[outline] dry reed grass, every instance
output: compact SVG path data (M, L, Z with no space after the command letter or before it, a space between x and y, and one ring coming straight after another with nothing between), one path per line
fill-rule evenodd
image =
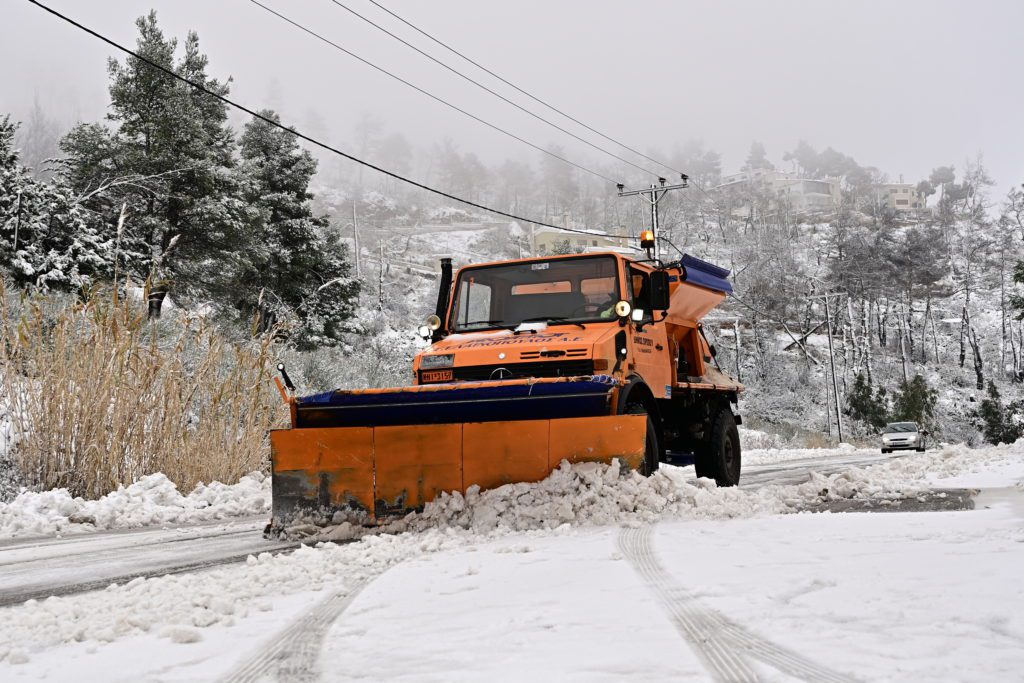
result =
M267 468L267 430L281 424L285 413L279 397L271 390L272 346L269 335L247 344L231 344L207 322L183 317L153 324L146 319L144 305L96 294L85 302L68 297L32 295L14 306L0 287L0 374L3 380L3 395L14 438L14 457L28 484L38 488L67 487L75 496L98 497L145 474L161 471L186 491L201 481L234 481L247 472Z

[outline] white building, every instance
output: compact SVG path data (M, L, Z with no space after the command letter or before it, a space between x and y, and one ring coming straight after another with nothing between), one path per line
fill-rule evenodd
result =
M629 249L628 239L611 235L604 231L593 229L585 230L585 235L578 232L561 229L542 227L536 227L531 230L531 240L532 254L541 256L564 252L567 248L569 253L581 253L588 252L625 250ZM624 227L619 234L627 234Z
M802 177L798 174L768 169L753 169L724 177L721 184L712 189L712 192L724 193L730 190L746 186L766 192L780 204L784 203L792 209L799 212L832 210L839 204L841 196L840 183L837 178L814 179Z
M915 185L906 183L877 184L874 189L877 202L882 205L897 211L919 211L927 208L927 199L925 195L917 190Z

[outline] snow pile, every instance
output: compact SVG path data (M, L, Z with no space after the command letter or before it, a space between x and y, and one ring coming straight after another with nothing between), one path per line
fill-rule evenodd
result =
M229 517L261 514L269 511L271 499L269 478L258 472L243 477L238 483L231 485L214 482L208 485L199 484L189 495L183 495L163 473L148 475L97 500L72 497L66 489L55 489L43 492L23 491L9 503L0 503L0 538L6 537L89 531L100 529L125 528L178 523L211 521Z
M573 465L565 462L547 478L539 483L510 484L486 492L472 486L466 494L446 494L426 506L422 513L410 515L401 523L414 530L440 526L455 526L476 531L550 529L564 524L581 525L611 525L626 522L651 522L666 516L722 518L784 512L788 508L785 500L767 488L754 491L735 488L718 488L712 480L703 479L694 481L680 468L664 468L651 477L644 477L634 471L625 471L617 464L584 463Z
M742 446L745 453L752 450L769 449L778 449L783 447L785 441L779 434L773 434L759 430L751 429L739 426L738 429Z

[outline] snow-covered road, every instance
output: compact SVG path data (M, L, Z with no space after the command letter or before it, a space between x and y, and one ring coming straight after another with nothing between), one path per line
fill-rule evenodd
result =
M0 680L63 680L70 666L81 680L481 680L623 680L1011 680L1024 665L1024 589L1018 577L1024 557L1024 445L972 451L960 447L897 459L867 450L751 452L743 488L727 490L693 485L691 469L669 468L653 479L619 478L610 468L577 467L557 473L542 483L447 500L393 533L250 558L245 562L5 608L0 626ZM189 531L154 529L0 545L0 585L0 597L10 588L5 571L13 566L24 584L33 573L23 561L34 562L40 578L59 583L80 564L79 578L108 564L117 571L134 566L137 555L172 558L188 547L201 562L204 542L225 558L259 525L254 519L209 525ZM919 497L928 488L984 487L974 511L897 514L777 514L852 499L890 503ZM83 556L63 558L62 546ZM47 577L52 561L64 567Z
M249 555L293 549L298 543L285 541L269 541L262 536L267 517L259 516L224 522L205 523L165 528L126 529L60 538L25 538L0 542L0 607L16 604L24 601L97 589L138 578L203 569L223 564L244 561Z

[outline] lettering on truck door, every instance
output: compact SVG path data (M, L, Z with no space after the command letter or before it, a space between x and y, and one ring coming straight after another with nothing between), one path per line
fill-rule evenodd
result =
M644 310L644 317L641 324L631 323L629 327L630 345L630 360L634 365L634 372L643 378L657 398L670 397L672 381L669 344L664 323L658 324L654 323L655 317L650 307L649 286L649 278L646 271L630 266L628 271L631 302L634 309ZM641 325L643 330L637 330Z

